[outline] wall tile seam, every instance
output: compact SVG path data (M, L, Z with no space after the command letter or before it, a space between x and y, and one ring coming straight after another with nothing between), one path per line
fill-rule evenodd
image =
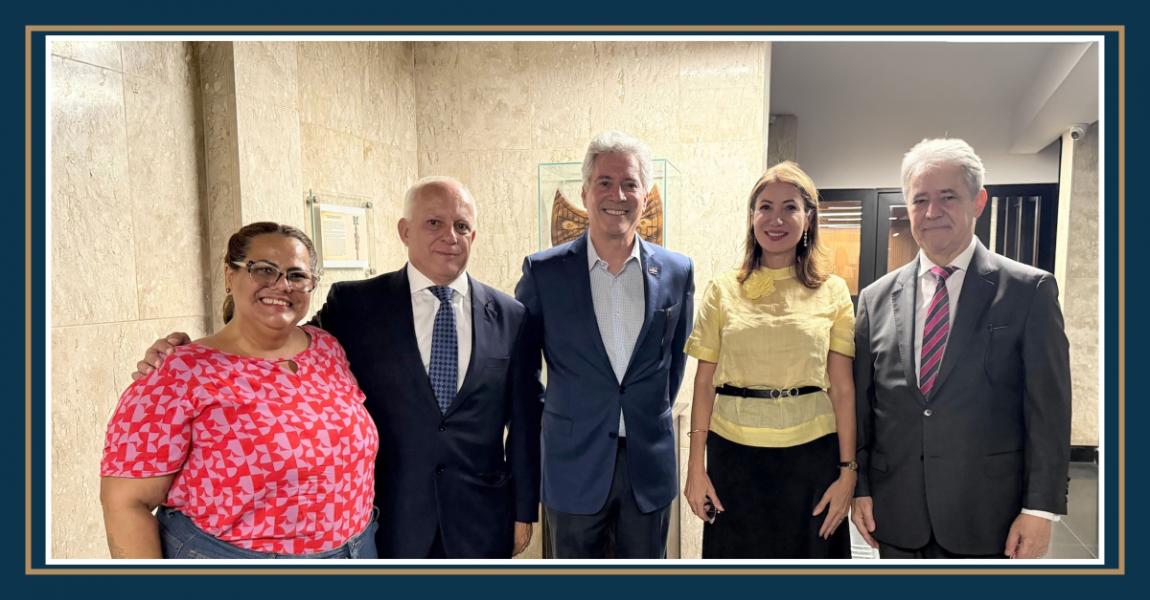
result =
M116 69L63 55L52 53L50 56L71 62L88 66L113 73L121 74L126 76L128 74L122 69Z
M242 98L249 101L272 107L284 109L291 112L300 113L303 111L299 106L290 106L267 100L267 99L243 92L236 91L232 94L236 98ZM303 122L301 118L300 122Z
M339 129L335 129L323 124L305 120L301 118L299 122L302 131L302 126L307 125L307 126L322 129L328 132L366 142L370 142L388 148L396 149L405 152L410 152L406 150L401 145L392 143L388 141L377 139Z
M171 320L178 320L209 317L213 315L207 314L193 314L191 315L178 315L117 321L100 321L51 326L51 331L100 326L129 325L153 322L159 322Z
M136 212L134 208L134 193L135 187L132 183L132 152L128 137L129 120L127 108L128 104L128 88L127 83L130 76L125 73L121 73L121 116L123 121L124 141L125 178L127 183L130 227L132 235L132 251L131 255L133 276L133 285L137 319L144 313L143 309L140 288L140 267L137 260L136 219ZM121 61L123 65L123 46L117 45L121 55Z

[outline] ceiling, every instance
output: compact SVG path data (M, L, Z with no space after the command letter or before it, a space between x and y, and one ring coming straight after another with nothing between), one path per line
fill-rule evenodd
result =
M897 114L902 106L920 115L924 109L936 111L941 121L956 113L1009 115L1009 153L1036 154L1073 125L1098 121L1098 43L1088 42L1004 43L936 42L774 42L771 53L770 113L797 115L801 130L805 114L824 119L826 114Z

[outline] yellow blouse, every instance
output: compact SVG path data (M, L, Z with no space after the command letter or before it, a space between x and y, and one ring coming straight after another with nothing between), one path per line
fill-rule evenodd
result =
M693 331L686 344L686 353L704 361L717 363L713 384L717 387L726 384L747 388L785 388L811 386L829 389L827 362L829 350L850 357L854 357L854 311L846 281L832 274L818 289L809 289L796 280L793 268L777 269L759 268L740 286L734 271L712 279L703 297ZM732 397L720 394L716 397L710 428L725 438L746 445L764 447L792 447L835 432L834 410L826 391L799 396L774 399Z

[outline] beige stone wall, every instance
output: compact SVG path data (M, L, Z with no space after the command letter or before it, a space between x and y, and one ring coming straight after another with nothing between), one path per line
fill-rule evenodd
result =
M524 42L508 43L452 42L415 44L415 69L420 175L448 173L458 176L474 191L479 203L479 233L469 270L480 279L510 292L520 276L521 257L537 250L537 165L547 162L581 161L591 135L606 129L620 129L649 142L655 157L669 159L683 174L682 194L672 200L668 232L672 247L695 258L698 285L703 287L713 274L736 264L743 216L731 207L740 205L762 169L764 141L763 134L766 43L653 42Z
M401 216L404 191L418 178L416 156L417 145L413 46L409 43L324 43L304 42L297 45L299 76L299 123L301 155L302 193L312 192L321 202L355 205L371 203L369 231L372 245L372 263L378 272L394 271L406 262L406 250L398 238L396 224ZM365 277L362 271L329 271L324 274L324 282L315 294L313 309L318 309L332 282Z
M1061 280L1063 308L1070 348L1073 405L1071 444L1094 446L1098 445L1099 367L1099 263L1098 142L1098 124L1094 123L1080 140L1073 142L1074 146L1069 217L1065 224L1069 227L1065 277Z
M198 336L204 333L207 312L203 215L199 199L202 163L196 105L196 71L188 43L55 43L51 49L51 234L52 238L51 281L51 554L56 557L106 557L99 497L99 467L105 425L142 349L162 334L177 328Z
M142 351L158 336L177 329L199 338L219 325L218 308L223 301L221 260L226 238L244 223L268 219L311 229L306 200L310 189L323 201L345 204L372 203L373 263L389 269L401 265L406 255L394 232L405 188L416 178L413 46L405 43L267 43L259 42L163 43L62 43L52 47L52 267L51 554L57 558L107 558L99 500L99 465L106 423ZM327 272L325 282L366 276L363 271ZM319 309L328 285L315 294L312 309Z

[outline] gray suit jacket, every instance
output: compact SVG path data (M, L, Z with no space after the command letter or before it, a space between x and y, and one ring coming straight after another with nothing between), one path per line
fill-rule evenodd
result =
M903 548L922 548L932 535L943 548L958 554L1001 554L1010 525L1023 508L1066 514L1071 406L1068 348L1053 275L994 254L978 243L965 278L941 368L929 397L918 388L913 351L918 259L875 282L860 293L856 331L855 379L860 471L855 496L873 496L877 540Z

